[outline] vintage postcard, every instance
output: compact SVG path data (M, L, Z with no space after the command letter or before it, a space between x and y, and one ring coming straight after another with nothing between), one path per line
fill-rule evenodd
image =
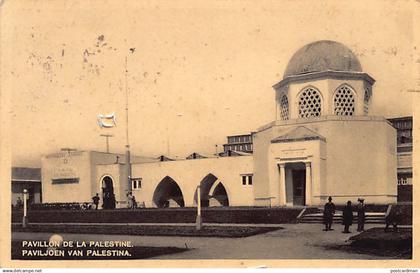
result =
M0 7L1 115L1 152L2 198L1 221L2 227L0 267L4 268L93 267L159 267L367 267L418 268L418 240L413 240L418 221L415 216L416 194L416 96L419 91L418 1L164 1L110 1L106 0L66 1L3 0Z

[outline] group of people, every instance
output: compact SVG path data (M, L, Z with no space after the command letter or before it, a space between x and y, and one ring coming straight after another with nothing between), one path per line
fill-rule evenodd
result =
M128 202L128 208L135 209L137 208L137 202L134 195L130 192L128 194L127 192ZM96 195L92 197L93 206L95 210L97 210L99 205L99 202L100 198L98 193L96 193Z
M131 193L133 192L129 192L127 195L128 199L128 208L135 209L137 208L137 202L135 196Z
M332 201L332 197L330 196L327 203L324 206L324 210L323 215L325 227L324 231L334 230L332 228L333 218L335 213L335 209L336 209L335 205ZM353 211L352 202L349 200L343 210L343 219L342 224L344 225L344 229L343 233L350 233L349 229L353 222ZM356 207L358 219L358 226L357 231L360 232L364 231L365 215L365 206L363 198L359 198L357 207Z

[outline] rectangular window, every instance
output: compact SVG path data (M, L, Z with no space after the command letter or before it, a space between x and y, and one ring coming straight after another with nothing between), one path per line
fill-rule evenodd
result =
M132 190L140 189L142 185L141 184L142 179L140 178L133 178L132 181Z
M241 174L242 184L243 185L252 185L253 183L253 174L243 174L242 176Z

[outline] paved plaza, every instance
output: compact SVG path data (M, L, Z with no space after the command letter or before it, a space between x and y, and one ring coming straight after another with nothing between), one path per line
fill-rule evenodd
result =
M339 247L348 244L347 240L358 233L354 230L349 234L342 233L342 225L336 224L333 226L334 230L326 232L322 230L324 225L318 224L282 224L283 229L244 238L224 238L161 236L141 236L119 235L75 234L61 234L65 240L95 240L99 241L104 240L130 240L136 246L148 246L189 248L190 251L175 254L159 256L154 257L153 259L388 259L391 257L384 257L366 254L362 254L347 250L337 248ZM48 240L52 233L38 233L14 232L12 236L13 240ZM366 225L366 229L373 227L383 227L383 225L377 225L372 224Z

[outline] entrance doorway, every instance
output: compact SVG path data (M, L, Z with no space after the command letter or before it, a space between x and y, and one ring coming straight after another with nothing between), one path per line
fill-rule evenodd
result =
M111 177L107 176L105 176L102 180L102 194L103 206L102 204L103 209L115 209L116 205L116 201L114 191L113 185L113 181Z
M293 188L293 204L294 206L305 205L305 189L306 171L304 170L292 170Z
M306 197L305 199L306 191L306 168L305 163L301 162L294 162L292 163L286 163L285 166L286 193L286 202L288 205L299 206L304 206L306 203Z

